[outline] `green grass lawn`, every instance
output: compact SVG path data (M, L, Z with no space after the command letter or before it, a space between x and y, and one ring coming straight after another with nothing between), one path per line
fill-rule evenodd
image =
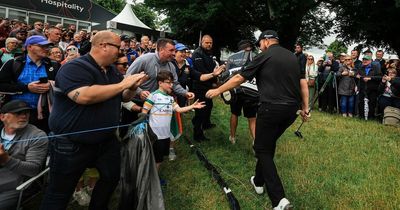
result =
M384 126L375 121L365 121L353 118L344 118L340 116L317 112L313 112L310 122L306 123L301 130L305 138L301 141L293 134L301 122L299 118L278 141L275 159L277 167L285 188L287 197L294 205L296 209L400 209L400 151L399 144L400 128ZM206 135L213 140L209 142L197 144L219 171L240 203L241 209L271 209L271 204L266 194L256 195L249 182L249 178L254 174L255 161L246 119L242 117L239 120L237 142L234 146L228 141L230 108L219 100L215 100L212 118L212 122L217 124L216 128L206 131ZM163 188L166 206L168 210L217 209L229 209L229 205L223 192L183 139L177 145L178 160L172 161L167 161L162 165L161 177L167 179L167 186ZM185 126L185 135L191 137L191 127L190 120L194 112L184 114ZM117 198L113 198L112 209L117 207ZM69 209L83 209L72 203Z
M284 184L287 196L297 209L400 209L400 160L400 150L399 146L400 128L384 126L375 121L366 121L317 112L313 112L311 120L302 127L303 141L298 138L293 134L301 122L299 118L285 133L278 142L275 159L278 170ZM211 162L217 167L238 200L242 209L259 209L272 208L266 193L260 196L256 194L249 183L249 179L254 173L255 161L246 119L241 116L239 124L237 142L234 146L228 141L229 131L229 106L225 105L216 99L211 121L219 126L205 133L212 141L198 144ZM185 141L180 141L177 147L178 159L163 166L161 176L168 180L168 184L165 190L166 209L229 209L229 205L222 190L190 149ZM187 136L191 137L191 129L190 120L193 114L184 114Z

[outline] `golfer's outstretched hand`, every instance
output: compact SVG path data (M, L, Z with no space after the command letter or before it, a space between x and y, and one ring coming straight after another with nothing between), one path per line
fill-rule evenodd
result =
M307 110L301 110L300 113L301 116L303 121L304 122L308 121L308 120L311 116L310 112Z
M221 94L219 90L217 89L211 89L207 91L206 96L207 98L211 98L210 99L215 97Z

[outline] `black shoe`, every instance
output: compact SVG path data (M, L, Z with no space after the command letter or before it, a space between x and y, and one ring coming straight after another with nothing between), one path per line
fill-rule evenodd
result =
M200 143L202 140L202 138L193 138L193 140Z
M202 141L210 141L210 139L204 136L203 135Z
M194 139L193 137L194 141L200 142L205 141L210 141L210 139L204 136L199 136L201 137L194 137Z
M210 123L212 124L210 124L203 126L203 130L211 129L217 126L215 125L217 124Z

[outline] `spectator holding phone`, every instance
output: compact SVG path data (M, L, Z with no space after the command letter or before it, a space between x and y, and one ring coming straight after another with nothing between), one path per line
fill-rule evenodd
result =
M335 88L334 88L336 84L333 83L333 79L329 80L327 85L325 89L321 94L319 97L319 107L320 111L325 111L333 113L336 106ZM339 63L335 60L332 52L327 52L325 56L325 60L322 64L318 69L319 73L319 80L318 78L319 90L317 91L320 91L323 85L326 81L330 72L338 72L339 68Z
M80 55L78 51L78 49L75 45L71 44L66 48L66 51L65 58L61 63L61 65L63 65L68 62L76 58L80 57Z
M394 64L393 64L391 65L390 65L386 72L387 74L383 76L378 90L382 95L378 98L379 109L379 113L384 113L384 109L388 106L391 106L396 108L400 108L400 78L395 76L397 76L397 72Z
M38 108L41 109L38 105L40 94L47 93L50 89L50 83L44 80L40 83L39 78L48 78L48 80L54 80L58 70L57 66L53 64L49 58L47 58L50 44L45 37L39 35L35 35L28 38L25 43L25 47L27 51L27 54L8 61L0 68L0 91L5 92L21 93L10 96L12 101L18 99L27 102L32 109L33 107L30 117L30 123L47 132L49 131L47 120L49 114L48 110L44 112L41 119L38 118Z

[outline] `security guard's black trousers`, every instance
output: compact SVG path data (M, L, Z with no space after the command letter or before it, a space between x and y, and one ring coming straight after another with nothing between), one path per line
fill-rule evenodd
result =
M213 109L213 101L205 96L206 92L206 90L202 91L195 91L195 100L199 100L199 102L205 102L205 107L201 109L195 109L195 114L192 120L193 128L194 128L193 135L195 140L199 139L204 138L203 128L207 127L207 126L211 125L211 120L210 122L212 107Z
M293 105L271 104L262 103L258 111L256 123L256 136L254 144L254 148L257 159L254 182L258 186L262 186L265 184L268 195L274 207L277 206L280 200L285 197L283 186L279 176L273 159L274 157L276 147L276 143L278 139L284 132L295 120L297 116L295 112L299 109L298 105Z

